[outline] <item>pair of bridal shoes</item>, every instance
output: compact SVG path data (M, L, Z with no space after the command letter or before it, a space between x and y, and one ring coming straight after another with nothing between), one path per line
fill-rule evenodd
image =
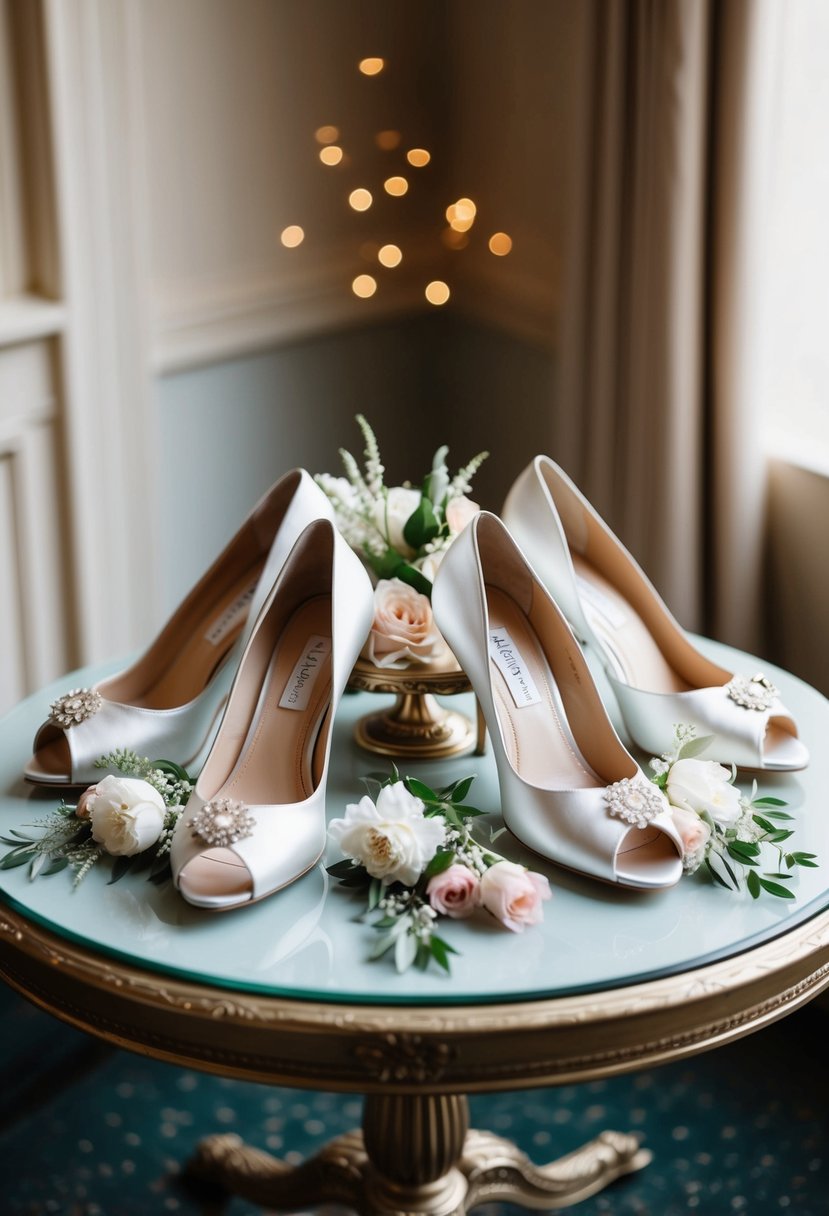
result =
M128 748L144 756L170 756L186 768L197 767L213 735L248 636L279 571L304 528L316 518L333 518L327 498L304 470L293 470L280 479L255 507L230 542L185 599L147 650L130 666L91 688L73 689L52 703L47 721L37 730L32 757L23 772L29 782L58 786L91 784L102 776L94 761L118 748Z
M699 736L711 736L705 758L748 769L781 772L805 768L809 758L792 716L780 700L777 688L763 673L732 673L702 655L688 638L640 567L565 473L549 458L540 454L531 462L511 488L501 515L583 644L592 649L602 662L630 740L652 756L671 752L675 723L693 725Z
M512 833L530 848L561 865L621 886L652 890L673 885L682 875L682 846L663 793L643 774L614 731L578 642L563 615L501 520L487 512L480 512L453 543L439 566L431 596L436 622L471 682L487 724L498 772L503 820Z
M228 909L256 901L288 885L317 864L326 840L325 794L335 711L373 620L373 590L365 569L329 519L320 519L307 526L292 549L257 618L244 651L215 740L174 833L170 857L175 885L189 903L205 908Z

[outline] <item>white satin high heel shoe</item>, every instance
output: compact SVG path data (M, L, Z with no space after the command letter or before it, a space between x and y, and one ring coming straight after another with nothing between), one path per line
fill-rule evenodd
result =
M577 636L600 655L630 738L642 749L656 756L671 751L675 723L694 725L700 735L714 736L704 757L756 770L785 771L805 768L809 758L792 716L780 700L776 687L762 674L733 674L702 655L692 644L639 566L564 472L548 456L536 456L512 486L503 509L503 517L567 617Z
M326 837L325 796L334 715L351 671L368 634L373 617L373 591L364 567L328 519L311 523L298 538L258 616L243 655L216 738L174 834L170 858L174 881L186 901L204 908L227 909L253 902L277 891L307 872L321 857Z
M432 599L436 622L469 678L487 723L498 770L503 819L510 831L534 851L562 865L614 884L645 889L669 887L682 875L681 845L663 794L645 776L620 741L609 720L580 647L560 610L531 568L501 520L485 511L475 517L446 553L436 575Z
M288 553L305 526L315 518L334 518L329 501L305 470L296 469L283 476L258 503L231 541L191 591L144 654L129 667L90 688L72 690L52 703L48 719L36 732L33 756L23 771L27 781L54 786L90 784L102 777L94 761L116 748L128 748L151 758L166 756L187 767L196 765L214 732L249 630Z

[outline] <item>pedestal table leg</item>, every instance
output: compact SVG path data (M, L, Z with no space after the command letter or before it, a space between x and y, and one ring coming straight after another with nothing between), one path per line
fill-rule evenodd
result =
M202 1141L188 1170L195 1176L214 1182L227 1191L276 1211L335 1201L372 1216L401 1216L404 1212L426 1216L459 1216L483 1202L506 1201L543 1211L565 1207L591 1195L620 1176L644 1167L652 1157L635 1136L607 1131L577 1151L551 1164L537 1167L513 1144L488 1132L468 1130L468 1104L464 1095L370 1095L365 1102L363 1129L336 1138L300 1166L293 1167L260 1150L245 1146L236 1135L216 1135Z

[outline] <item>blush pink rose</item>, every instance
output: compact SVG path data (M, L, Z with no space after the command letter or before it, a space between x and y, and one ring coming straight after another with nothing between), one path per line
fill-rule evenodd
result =
M507 928L515 932L522 932L525 927L540 923L543 919L542 902L552 898L548 879L521 866L507 861L501 861L490 867L481 878L481 904Z
M480 881L477 874L466 866L456 863L431 878L426 889L431 906L437 913L458 919L471 915L480 904Z
M413 661L426 663L432 660L445 644L434 622L430 600L403 581L396 579L378 581L374 594L374 619L365 650L366 657L378 667L404 666Z
M480 506L465 496L457 496L447 503L445 514L450 531L454 535L459 534L464 528L480 511Z
M694 811L672 806L671 813L674 825L681 839L684 859L689 860L698 856L704 848L711 834L711 830L708 824Z
M90 819L91 804L98 792L97 785L94 785L87 788L80 796L77 803L75 813L77 817L85 819Z

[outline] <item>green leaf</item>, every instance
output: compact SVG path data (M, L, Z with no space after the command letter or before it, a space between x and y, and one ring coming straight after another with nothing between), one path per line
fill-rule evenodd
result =
M760 845L753 842L739 840L735 840L729 843L729 849L733 848L749 857L756 857L760 855L761 851Z
M379 903L383 893L383 885L381 880L374 878L370 883L368 895L368 910L373 911Z
M133 857L124 856L120 856L115 859L112 870L112 874L107 885L111 885L118 881L132 868L133 862Z
M777 879L783 881L791 881L794 877L791 873L785 872L765 872L762 877L773 879Z
M678 759L685 759L695 757L707 749L714 737L713 735L707 735L692 739L683 745L678 754Z
M456 804L461 804L466 797L475 779L474 775L459 780L442 792L442 797L451 801Z
M775 831L767 837L769 843L781 843L790 838L795 833L791 830L778 830Z
M151 760L152 767L174 778L180 782L187 782L193 785L193 780L184 768L176 763L165 759Z
M430 947L431 955L440 966L448 973L451 971L449 955L459 953L443 939L437 936L433 935L430 942Z
M369 961L373 961L379 958L395 944L396 938L391 933L387 933L376 942L369 954Z
M338 878L351 873L355 867L355 863L351 859L347 858L330 865L326 867L327 873L333 877Z
M431 600L433 586L432 582L419 571L408 563L402 562L395 572L395 576L405 583L413 587L417 591Z
M728 891L732 889L728 884L725 879L719 875L707 856L705 859L705 867L716 884L724 887ZM749 878L752 876L749 873Z
M751 805L758 807L780 807L788 805L786 801L775 797L763 797L754 801ZM782 817L791 818L791 816L778 815L781 819Z
M41 872L43 877L46 877L59 872L66 868L69 863L67 858L59 856L53 856Z
M753 822L763 829L764 832L774 832L778 830L772 822L760 815L753 815L752 818Z
M417 550L435 538L440 530L440 523L436 516L433 504L425 487L420 502L407 520L403 528L403 536L407 543L412 549Z
M0 869L9 869L24 865L32 859L36 854L36 850L29 848L21 847L5 855L0 862Z
M435 791L416 778L408 777L404 777L404 783L408 791L414 796L425 802L440 803L441 801Z
M777 821L794 821L794 816L784 812L766 811L766 818Z
M172 879L172 872L169 860L169 856L165 854L162 858L157 859L158 869L154 865L148 877L148 881L159 886Z
M815 854L803 852L795 852L790 855L792 859L792 864L802 867L809 868L819 868L819 863L815 860L816 856Z
M753 867L759 865L759 861L753 856L742 852L738 847L740 842L730 842L727 847L728 852L731 857L743 865Z
M455 859L455 853L451 850L439 848L431 860L426 867L423 877L428 880L449 868L453 863Z
M778 883L769 880L758 876L758 880L762 888L768 893L779 898L790 899L795 899L795 894Z
M757 899L761 893L761 888L759 876L755 870L750 870L747 876L747 887L753 899Z

